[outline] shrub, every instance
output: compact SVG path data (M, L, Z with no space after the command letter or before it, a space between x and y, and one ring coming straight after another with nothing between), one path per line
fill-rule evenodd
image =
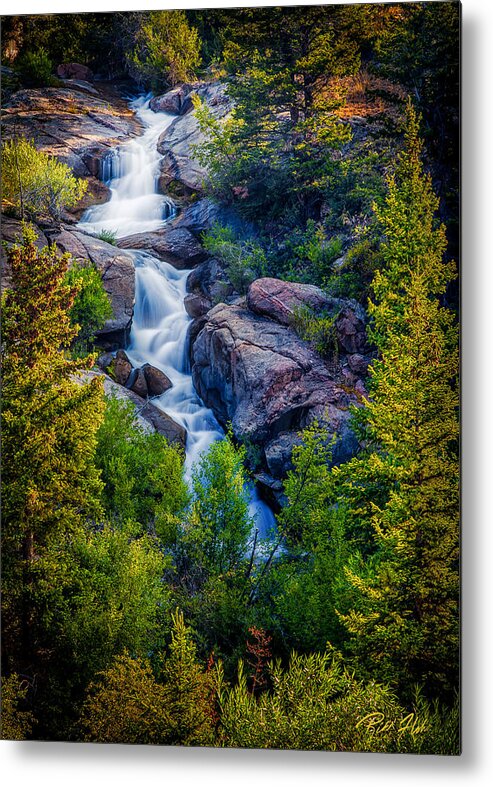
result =
M94 340L96 331L103 327L105 321L111 317L113 312L109 297L104 289L100 273L92 263L84 263L74 262L72 266L67 272L65 279L69 286L79 285L79 291L69 312L72 325L79 325L79 331L72 347L75 356L80 357L88 352Z
M2 150L2 201L20 211L23 218L25 213L34 218L41 216L49 216L56 221L60 220L62 209L74 207L86 192L88 182L74 176L70 168L52 156L37 150L33 142L25 139L5 141Z
M163 542L168 544L175 542L179 516L187 503L187 488L183 478L183 463L181 454L176 448L168 444L165 438L157 433L147 434L137 423L133 403L110 397L107 401L105 416L97 436L96 464L101 470L101 477L104 483L103 502L108 513L122 520L134 520L143 529L153 528Z
M240 240L231 228L215 224L211 230L206 234L203 240L203 245L210 253L218 258L225 266L226 273L236 291L241 294L245 294L253 280L265 274L267 262L265 252L259 244L251 240Z
M102 229L97 236L97 238L103 241L112 245L116 245L116 233L110 230L106 229Z
M295 310L293 326L301 338L312 343L316 351L323 357L337 361L339 352L335 321L338 315L333 316L323 313L317 314L306 305Z
M35 51L27 51L17 60L16 69L21 79L22 83L29 87L56 86L60 82L53 74L53 63L46 49L40 48Z

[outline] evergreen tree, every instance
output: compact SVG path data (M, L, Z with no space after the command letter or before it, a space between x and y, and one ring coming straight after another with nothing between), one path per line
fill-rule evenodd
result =
M371 395L363 414L367 439L374 449L335 472L343 482L341 497L352 510L371 507L374 554L365 558L355 556L347 567L347 577L353 589L353 606L341 617L353 638L353 649L367 669L408 688L413 682L423 682L430 692L457 687L459 626L458 613L459 474L458 451L458 336L453 314L439 302L454 274L454 265L441 261L446 247L444 226L438 226L434 218L438 205L429 176L423 172L417 117L409 102L405 149L399 158L395 176L390 179L387 200L377 215L384 237L381 251L384 265L373 280L374 300L369 306L373 321L372 338L380 352L371 369ZM377 489L381 483L380 498L368 498L368 478Z
M71 325L68 313L78 290L64 284L70 256L59 257L55 247L36 248L34 231L26 225L21 245L16 245L9 250L8 259L12 272L12 289L7 290L3 299L3 369L2 414L3 463L2 482L2 529L3 645L6 656L4 668L15 668L22 673L24 667L32 662L36 645L33 639L34 626L32 600L35 589L36 564L44 549L60 535L75 530L84 517L95 517L100 511L99 501L101 486L93 460L96 443L96 432L102 418L104 405L101 382L96 379L85 385L77 384L74 377L80 369L80 362L67 360L66 353L77 332Z

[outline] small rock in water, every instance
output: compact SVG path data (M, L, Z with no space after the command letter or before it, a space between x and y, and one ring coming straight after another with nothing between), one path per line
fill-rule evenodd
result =
M144 372L141 368L135 371L137 371L135 380L131 386L131 390L140 396L144 398L148 397L148 388Z
M168 377L159 369L146 362L141 368L141 370L144 374L149 396L159 396L168 390L172 387L172 383Z
M129 377L132 370L132 365L126 353L122 350L118 350L114 359L113 363L110 368L111 368L112 375L116 382L121 385L125 385Z

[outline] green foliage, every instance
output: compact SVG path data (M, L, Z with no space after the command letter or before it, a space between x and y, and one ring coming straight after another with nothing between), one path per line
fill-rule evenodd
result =
M248 542L253 525L248 508L248 494L245 488L246 477L243 463L245 451L242 447L236 448L228 436L223 440L214 442L206 453L200 459L193 472L191 505L185 532L183 537L193 561L204 568L208 573L221 574L237 568L245 558Z
M160 90L194 78L200 62L200 43L196 29L189 26L185 13L179 9L168 11L154 11L141 15L141 21L136 33L136 45L129 59L134 76L142 83L149 85L155 90Z
M104 229L96 236L101 240L112 245L116 245L116 234L112 230Z
M224 123L218 123L204 107L198 116L201 129L210 138L202 150L221 194L228 194L245 216L264 222L283 217L296 224L319 215L325 185L337 165L332 154L349 139L349 129L333 114L337 104L326 91L316 88L318 79L351 72L358 66L358 53L348 40L343 47L327 9L309 8L301 17L290 9L270 9L269 26L262 29L249 13L239 14L236 25L229 27L230 39L224 55L235 78L228 83L228 92L235 104L231 117Z
M337 362L338 358L339 348L335 323L338 315L332 316L324 314L317 314L308 306L298 307L294 314L293 326L297 332L303 339L312 343L316 351L323 357Z
M454 274L454 265L442 262L446 244L444 227L436 224L434 217L438 204L429 177L423 173L417 117L409 104L405 151L399 156L396 177L389 179L389 192L384 207L376 211L385 239L381 249L384 267L376 273L373 285L376 300L369 305L373 321L372 338L381 354L371 367L371 395L363 414L371 448L365 458L353 460L341 472L346 481L339 494L348 503L346 492L359 510L366 499L365 480L369 474L388 491L384 500L371 501L371 521L375 553L365 560L355 555L349 563L346 574L358 597L341 618L353 637L353 647L361 664L403 687L422 681L430 693L453 691L457 684L458 654L458 523L459 511L457 393L458 352L457 331L452 313L439 302Z
M65 354L77 333L70 323L68 312L78 291L64 283L70 260L69 254L59 257L55 247L37 248L35 232L25 225L21 245L15 245L7 252L12 274L12 288L5 292L2 303L3 333L2 441L3 455L2 490L2 632L5 657L4 669L32 676L34 668L42 683L40 662L51 658L53 645L47 646L36 609L41 599L41 568L53 545L76 533L84 518L97 517L100 512L99 501L101 486L94 462L97 429L102 418L104 407L101 382L95 379L85 386L74 381L81 363L68 360Z
M213 742L214 723L213 692L212 678L198 663L190 631L185 625L182 614L177 611L172 617L172 638L168 653L163 659L158 682L154 676L150 664L147 660L133 658L127 653L117 657L111 666L102 674L99 682L92 685L84 709L81 721L87 740L108 742L147 743L194 746L209 745Z
M357 681L342 663L340 658L332 649L324 653L301 656L293 652L288 668L284 670L279 663L270 666L268 678L272 690L263 692L257 697L249 692L242 662L239 663L237 684L231 688L226 686L219 671L218 677L220 716L218 734L222 745L237 747L342 751L395 752L414 752L421 746L427 728L426 721L414 710L410 712L403 708L388 688L372 681L365 684Z
M26 215L31 217L48 216L57 221L59 220L63 209L74 207L83 196L87 188L87 181L75 177L68 166L60 162L56 158L36 149L34 143L24 139L8 140L2 145L2 200L19 210L22 217Z
M96 465L100 470L104 488L102 500L108 514L122 521L137 522L141 530L153 529L165 544L173 544L176 539L180 516L186 506L188 495L187 488L183 478L183 457L176 448L168 444L165 438L157 433L149 434L137 423L134 404L110 396L107 401L104 419L97 434Z
M265 252L259 244L251 240L240 240L231 228L222 226L216 223L204 236L203 245L210 254L216 257L223 263L228 278L237 292L241 294L245 294L253 280L265 274L266 260Z
M32 714L28 711L21 709L29 688L28 682L20 678L14 673L7 677L3 676L1 684L1 700L0 739L5 740L23 740L27 738L31 731L33 720Z
M54 70L52 61L46 49L42 47L34 51L26 51L16 62L16 69L23 84L29 87L55 86L60 82L53 75Z
M324 287L328 278L331 274L334 261L342 255L342 243L340 238L336 236L327 239L324 227L313 220L309 219L304 229L296 228L285 237L281 249L276 249L269 261L274 272L286 279L313 284Z
M96 331L102 328L107 320L114 315L110 300L103 286L101 276L94 264L74 262L66 273L66 283L69 287L78 286L78 292L69 313L72 325L78 326L78 332L73 347L73 352L77 355L85 355L92 347L95 337Z
M13 286L3 296L3 448L5 460L3 478L4 489L3 512L4 559L6 565L12 550L17 551L26 539L31 542L28 552L32 561L36 545L42 545L49 534L66 530L70 523L79 523L81 513L97 512L100 483L93 461L97 430L103 414L101 381L95 379L86 385L78 385L72 377L80 368L80 362L67 360L63 351L68 349L78 330L70 325L68 314L77 293L77 285L70 288L65 281L70 255L59 256L55 247L36 248L34 231L25 225L22 243L9 250L8 257L12 272Z
M148 659L136 658L125 652L115 657L112 663L89 688L89 693L83 708L82 715L79 723L85 740L106 743L147 744L159 744L165 741L169 723L169 715L164 687L156 681Z

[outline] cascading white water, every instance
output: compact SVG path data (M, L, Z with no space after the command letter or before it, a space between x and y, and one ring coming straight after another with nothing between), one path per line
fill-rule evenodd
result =
M136 269L136 287L135 306L129 347L126 354L137 367L147 361L162 370L173 383L173 387L161 396L153 399L154 404L187 429L187 443L185 469L186 479L190 480L193 465L214 441L224 437L224 433L211 411L203 405L194 388L189 367L186 343L187 332L190 319L185 310L183 301L186 294L186 282L190 270L179 271L148 253L135 250L130 252L134 258ZM108 203L90 208L81 219L80 228L94 235L108 229L119 237L161 228L175 213L171 199L157 193L157 179L160 157L156 147L159 136L175 117L167 113L155 113L149 109L149 97L141 97L130 104L145 127L143 135L131 141L108 157L103 167L103 174L112 192ZM261 538L268 537L275 527L273 512L258 496L252 485L249 489L250 499L250 513Z

